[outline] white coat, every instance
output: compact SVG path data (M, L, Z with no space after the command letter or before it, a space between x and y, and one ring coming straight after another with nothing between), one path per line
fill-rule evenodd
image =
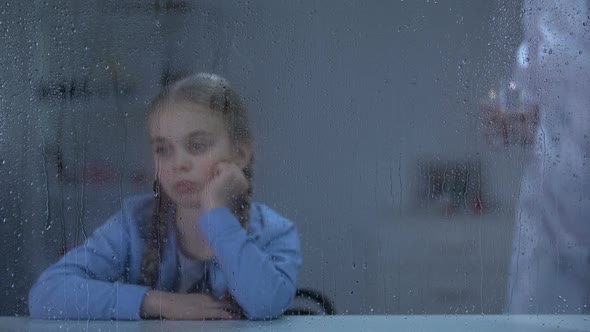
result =
M523 8L524 39L518 51L518 61L513 78L526 92L526 102L539 104L541 119L533 151L524 165L515 225L507 295L507 312L517 314L541 314L590 313L590 0L555 1L551 0L525 0Z

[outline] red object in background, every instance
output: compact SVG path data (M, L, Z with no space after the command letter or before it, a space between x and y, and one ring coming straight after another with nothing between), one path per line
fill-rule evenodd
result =
M495 150L512 146L526 146L534 144L535 140L535 135L540 123L540 113L538 105L525 105L515 109L504 110L501 105L490 103L484 103L480 106L483 112L482 115L482 122L483 126L482 131L490 147Z

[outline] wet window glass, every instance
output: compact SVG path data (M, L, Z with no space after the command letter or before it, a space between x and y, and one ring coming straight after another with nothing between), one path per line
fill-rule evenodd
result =
M6 1L0 4L0 223L2 316L30 316L35 318L128 320L151 319L266 319L289 315L337 315L590 314L590 9L589 1L444 1L440 0L372 2L348 1L57 1Z

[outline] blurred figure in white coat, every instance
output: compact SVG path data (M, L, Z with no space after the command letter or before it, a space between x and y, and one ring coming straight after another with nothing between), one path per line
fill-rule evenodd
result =
M539 123L534 137L533 148L524 165L516 216L507 295L506 311L511 314L565 314L590 313L590 0L555 1L551 0L525 0L523 4L523 25L524 39L518 50L517 62L514 72L513 81L522 91L523 103L539 108Z

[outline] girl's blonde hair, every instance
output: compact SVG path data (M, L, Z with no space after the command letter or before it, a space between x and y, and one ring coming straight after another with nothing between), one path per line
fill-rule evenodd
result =
M226 79L214 74L201 73L190 76L164 87L158 96L152 102L149 109L149 117L158 112L165 111L169 105L181 102L187 102L210 110L221 117L228 131L231 141L235 147L245 143L250 143L252 139L248 118L247 109L240 95L231 87ZM145 240L144 253L141 268L141 283L155 288L158 277L158 269L164 244L168 234L168 222L175 210L174 204L170 198L161 188L157 178L154 183L154 192L155 196L152 214L148 227L148 232ZM244 170L244 174L249 183L249 190L243 197L239 198L232 210L245 229L248 222L252 190L252 175L253 157Z

